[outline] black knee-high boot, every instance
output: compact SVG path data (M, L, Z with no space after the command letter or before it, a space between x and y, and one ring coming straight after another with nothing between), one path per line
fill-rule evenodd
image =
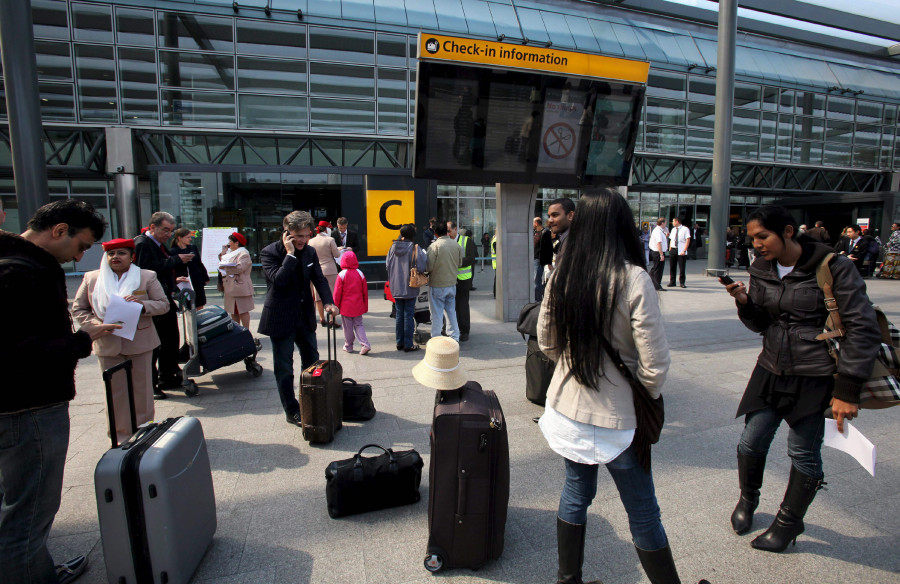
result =
M571 524L557 517L558 559L559 565L558 569L557 584L603 584L599 581L585 583L582 579L582 570L584 559L584 553L586 525L582 524Z
M753 515L759 503L760 489L762 485L766 459L743 455L738 448L737 456L739 479L741 493L739 501L731 516L731 523L735 532L740 535L747 533L752 528Z
M796 543L796 537L804 531L803 519L818 490L825 484L822 480L806 475L792 466L789 481L783 501L773 523L766 531L751 542L753 548L778 553L784 551L791 542Z
M643 550L635 545L635 548L643 568L648 578L652 584L681 584L671 551L670 545L667 545L660 549L651 551Z

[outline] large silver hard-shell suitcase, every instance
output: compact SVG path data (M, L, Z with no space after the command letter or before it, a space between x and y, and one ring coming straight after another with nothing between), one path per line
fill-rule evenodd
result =
M171 418L135 428L130 359L104 372L113 449L104 454L95 469L95 486L101 535L109 584L176 584L188 582L203 556L216 530L215 498L207 449L200 422L192 417ZM111 390L111 376L122 369L126 370L134 435L122 445L117 444Z

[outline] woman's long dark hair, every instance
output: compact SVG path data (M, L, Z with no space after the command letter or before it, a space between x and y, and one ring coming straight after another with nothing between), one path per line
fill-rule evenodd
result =
M578 205L562 251L554 271L552 291L553 317L556 328L555 344L562 349L570 369L576 380L584 386L598 389L600 381L605 375L602 364L603 346L600 337L610 339L610 323L616 307L621 286L626 274L626 262L646 269L646 263L638 229L635 227L633 214L626 200L615 190L605 189L583 195Z

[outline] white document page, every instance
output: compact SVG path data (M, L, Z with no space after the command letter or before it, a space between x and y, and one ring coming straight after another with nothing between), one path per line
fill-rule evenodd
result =
M836 420L827 418L826 417L824 441L825 445L845 452L853 456L873 477L875 473L876 455L876 448L870 441L848 422L844 420L844 434L838 433Z
M218 269L213 266L218 266L219 260L218 254L222 251L222 246L228 244L228 236L232 234L237 229L233 227L205 227L202 232L201 253L201 260L211 276L216 274Z
M179 282L177 284L177 288L181 290L186 290L184 289L192 290L194 289L190 280L189 278L187 281Z
M123 328L114 330L112 334L119 336L130 341L134 339L134 336L143 306L140 302L131 302L125 301L121 296L111 296L104 320L104 324L121 324Z

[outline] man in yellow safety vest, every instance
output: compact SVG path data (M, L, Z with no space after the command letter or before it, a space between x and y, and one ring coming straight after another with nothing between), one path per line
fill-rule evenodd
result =
M496 250L497 242L496 227L495 231L490 241L490 246L492 263L492 267L494 271L493 293L493 297L496 298L496 267L497 269L496 260L497 253Z
M476 247L472 239L459 230L456 223L448 220L447 224L449 237L455 240L461 249L462 265L458 268L456 290L456 310L457 320L460 331L460 342L468 341L470 329L470 318L469 293L473 286L474 267L476 255Z

